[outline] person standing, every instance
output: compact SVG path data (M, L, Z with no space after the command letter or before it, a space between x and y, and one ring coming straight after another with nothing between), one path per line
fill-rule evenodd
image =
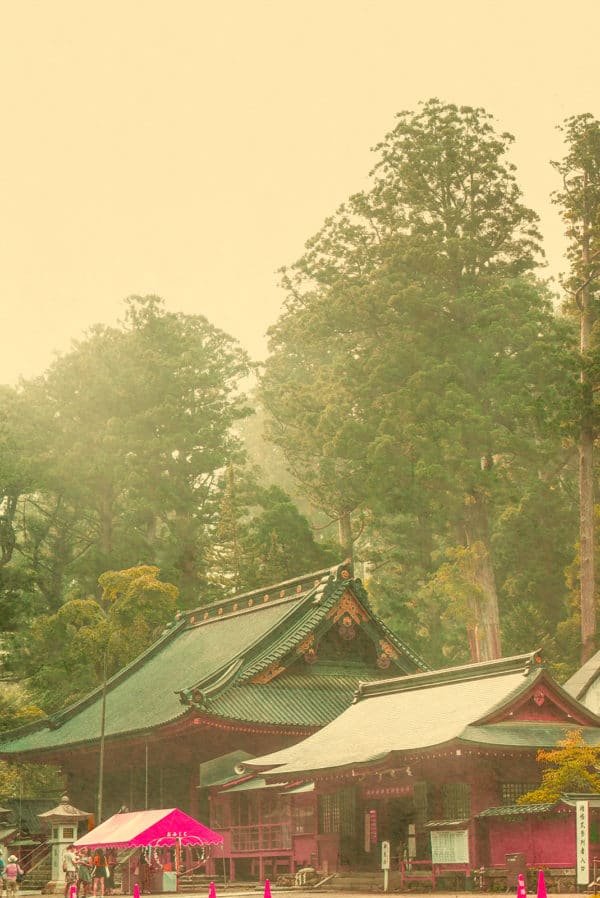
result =
M69 844L63 854L62 868L65 875L65 879L64 898L69 898L70 887L76 882L77 876L77 860L75 850L73 844Z
M105 891L105 895L112 895L115 889L114 873L117 862L117 858L114 849L108 849L106 856L106 870Z
M7 898L16 898L18 892L19 880L23 875L23 871L19 864L16 856L10 854L6 868L6 876Z
M83 848L77 858L77 888L78 898L88 898L92 881L92 859L87 848Z
M104 896L106 872L106 859L103 850L99 848L93 858L93 870L92 874L93 882L93 896L97 895Z

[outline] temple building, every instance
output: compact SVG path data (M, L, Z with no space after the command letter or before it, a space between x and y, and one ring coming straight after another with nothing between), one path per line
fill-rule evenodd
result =
M544 865L574 879L576 859L574 804L569 797L541 805L517 805L517 798L540 785L541 771L535 756L539 748L553 748L570 731L578 729L588 744L600 747L600 719L556 683L545 668L539 653L360 684L353 704L329 724L297 744L238 764L237 776L213 789L213 820L226 834L238 824L241 794L246 794L246 806L272 802L274 793L287 798L292 835L288 852L281 852L275 867L288 870L309 857L320 870L379 869L382 842L388 841L401 888L414 880L434 884L447 876L470 876L475 868L490 878L503 873L507 855L523 853L525 866ZM586 835L588 855L600 857L599 811L589 811L595 822Z
M199 789L204 764L233 752L256 756L300 741L331 721L349 706L360 681L415 673L428 668L424 661L373 614L366 591L349 563L240 595L212 605L181 613L149 649L96 690L64 710L7 736L0 748L1 758L58 765L67 774L67 789L74 805L96 810L100 780L103 819L125 806L131 810L177 806L193 816L205 816L206 789Z

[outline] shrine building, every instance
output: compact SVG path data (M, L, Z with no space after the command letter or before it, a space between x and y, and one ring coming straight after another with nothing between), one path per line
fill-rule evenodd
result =
M102 819L125 806L131 810L175 806L202 820L208 812L206 790L199 788L204 764L233 752L254 755L275 751L302 740L334 719L351 704L359 682L427 670L425 662L372 612L366 591L349 563L247 593L199 609L179 613L158 640L148 649L99 688L71 706L3 737L0 756L6 759L57 765L66 773L68 794L76 806L96 810L99 781L102 777ZM103 692L105 699L105 722L102 726ZM100 743L105 747L100 771Z
M490 881L506 875L506 856L523 854L523 864L537 873L539 865L574 882L576 857L574 797L562 796L561 801L535 805L517 805L517 798L540 785L541 769L535 757L539 748L554 748L569 731L578 730L589 745L600 746L600 719L553 680L538 653L360 684L353 703L328 725L301 741L264 756L240 761L229 780L213 787L211 826L219 826L231 845L235 840L244 795L246 816L267 818L276 794L287 803L292 836L288 851L280 853L274 868L288 870L309 859L319 870L379 870L382 842L389 841L397 888L405 888L416 881L434 886L449 877L453 888L459 875L466 882L475 869ZM588 803L591 824L585 837L589 858L600 858L600 801Z

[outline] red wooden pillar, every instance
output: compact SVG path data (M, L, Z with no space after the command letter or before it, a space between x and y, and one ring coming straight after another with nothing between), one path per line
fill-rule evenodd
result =
M198 791L199 779L199 772L198 765L196 765L191 767L189 783L189 795L188 799L190 811L189 812L192 817L198 819L199 801Z

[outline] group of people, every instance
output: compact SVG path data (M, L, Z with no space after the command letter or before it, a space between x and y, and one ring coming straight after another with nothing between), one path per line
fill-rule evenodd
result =
M72 843L67 848L63 856L63 870L65 874L65 898L70 898L70 890L75 884L77 892L77 898L87 898L91 894L95 896L111 895L115 887L113 875L116 859L111 855L107 856L101 848L95 850L84 848L77 851Z
M4 884L5 884L7 894L7 898L17 895L20 882L24 872L19 863L18 858L14 855L9 855L6 864L0 856L0 893Z

